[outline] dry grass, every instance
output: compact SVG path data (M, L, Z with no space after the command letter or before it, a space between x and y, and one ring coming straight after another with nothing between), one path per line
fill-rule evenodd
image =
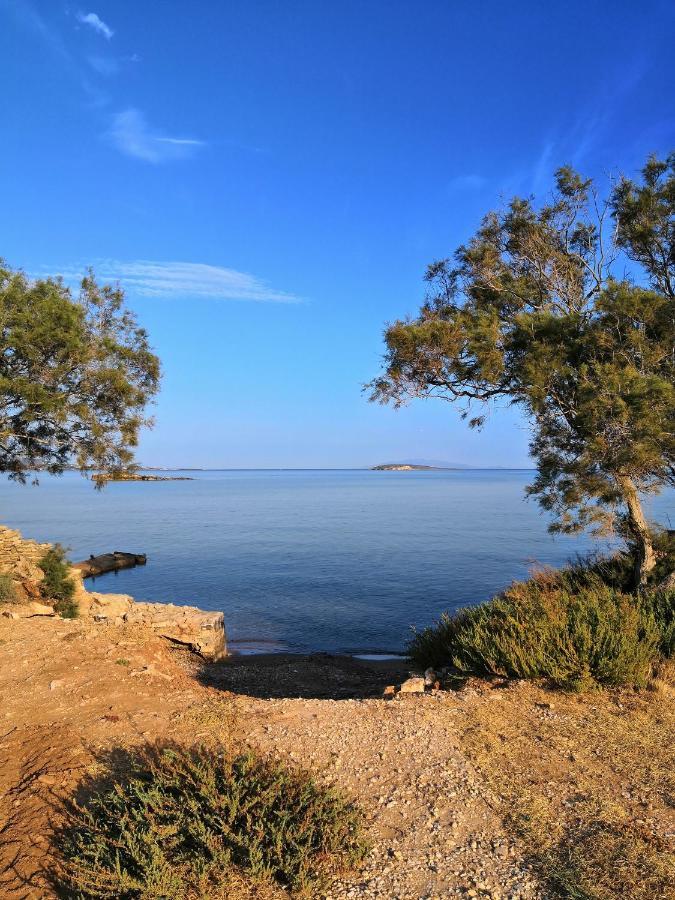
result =
M641 694L603 693L578 698L529 689L540 700L523 704L523 689L504 690L501 702L476 704L462 733L462 744L496 796L500 813L521 839L526 854L554 896L576 900L672 900L675 896L675 776L672 751L675 741L675 718L672 685L664 680L658 691Z

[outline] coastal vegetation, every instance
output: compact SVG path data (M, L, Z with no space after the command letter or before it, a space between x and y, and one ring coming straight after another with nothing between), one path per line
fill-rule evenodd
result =
M492 404L506 402L522 409L532 425L531 451L538 473L528 491L553 518L550 530L569 533L588 528L600 534L613 530L624 536L634 559L633 588L645 584L657 560L640 496L675 483L675 153L664 160L649 158L638 182L623 177L603 197L595 183L566 166L557 171L554 199L538 207L532 198L514 198L504 209L487 214L474 237L455 252L454 257L433 262L427 269L428 296L416 318L393 322L385 331L386 351L383 373L370 384L371 399L398 406L415 398L439 397L457 405L471 427L481 427Z
M658 674L660 667L675 653L675 589L646 590L636 596L627 592L621 582L621 563L610 561L593 565L576 565L558 571L546 570L526 581L515 583L489 602L442 617L437 623L415 634L409 644L408 651L413 662L421 668L447 669L455 676L500 677L546 680L552 685L569 690L582 691L604 686L645 687Z
M247 884L274 883L306 896L314 896L330 875L358 864L367 852L360 811L335 790L321 787L306 773L254 754L157 744L127 753L83 789L88 800L71 806L69 820L59 836L65 863L58 880L60 889L83 900L141 900L145 898L219 898L248 896Z
M146 333L126 307L122 288L98 284L91 271L84 277L76 297L62 280L50 278L29 279L23 272L13 270L0 260L0 400L0 470L11 478L25 483L29 471L40 470L58 475L73 464L83 472L92 466L103 473L123 469L130 464L140 429L151 424L143 410L159 389L160 362L151 350Z
M48 549L38 562L39 567L43 573L43 578L39 585L42 596L52 604L56 612L64 618L76 618L78 614L78 605L74 597L76 585L71 575L70 565L67 560L65 550L61 545L55 544Z
M16 588L13 580L7 573L0 573L0 602L13 602L16 598Z

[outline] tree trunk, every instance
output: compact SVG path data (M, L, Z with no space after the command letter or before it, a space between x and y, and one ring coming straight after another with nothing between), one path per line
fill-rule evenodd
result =
M630 536L633 542L636 556L635 563L635 588L645 585L649 572L656 566L656 559L653 547L651 533L644 515L638 492L632 479L626 476L619 476L618 481L626 503L628 516L627 520Z

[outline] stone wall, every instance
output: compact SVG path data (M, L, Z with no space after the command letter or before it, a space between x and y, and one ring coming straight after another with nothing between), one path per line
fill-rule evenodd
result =
M19 532L0 525L0 573L8 574L16 581L20 583L27 581L38 583L42 580L43 576L42 570L38 567L38 562L49 549L51 545L24 539Z
M192 606L157 603L136 602L131 596L86 591L80 571L74 568L70 571L76 586L75 596L81 620L103 626L134 626L147 629L170 640L190 647L206 658L219 659L227 654L223 612L206 612ZM14 618L42 615L55 616L54 610L40 597L39 584L44 576L37 563L52 545L24 539L19 532L0 525L0 573L9 574L16 583L18 603L2 603L0 609L4 615Z

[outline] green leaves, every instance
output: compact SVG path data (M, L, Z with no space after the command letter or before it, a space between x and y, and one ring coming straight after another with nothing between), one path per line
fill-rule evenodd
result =
M23 482L29 469L36 468L59 474L69 463L84 468L92 466L104 471L129 465L140 428L151 423L144 415L145 406L159 389L160 363L149 347L147 335L124 305L122 289L98 285L91 271L83 280L79 296L75 299L62 281L53 279L29 280L23 273L12 270L0 261L0 471Z
M130 900L243 897L254 896L251 885L268 882L307 896L318 896L324 884L333 873L360 864L368 849L363 836L363 816L359 809L333 789L321 787L307 772L290 769L276 761L252 755L170 745L150 745L131 753L115 750L105 776L81 785L88 798L83 806L74 804L58 840L66 862L58 886L64 894L85 900L123 898Z
M441 617L438 623L414 635L408 647L409 655L420 668L450 666L457 675L496 676L546 680L567 690L583 690L603 685L644 687L660 658L672 656L674 646L675 592L648 593L636 603L635 598L607 584L592 569L577 567L554 573L543 573L525 582L513 584L501 595L484 604Z
M556 173L557 192L551 202L537 209L531 199L514 198L504 210L487 214L473 239L456 251L453 259L434 262L425 275L430 291L417 319L393 322L384 334L387 347L383 374L371 384L371 399L400 405L415 397L437 397L459 403L461 415L475 425L484 419L471 408L501 397L521 407L533 425L531 451L539 471L529 491L555 518L551 529L569 531L590 526L604 530L612 524L616 505L626 500L624 487L648 492L675 481L675 274L675 158L661 162L651 159L644 168L642 186L622 179L607 198L600 198L594 184L566 166ZM617 277L620 250L644 266L645 287ZM631 524L635 537L644 540L645 527L636 521Z

